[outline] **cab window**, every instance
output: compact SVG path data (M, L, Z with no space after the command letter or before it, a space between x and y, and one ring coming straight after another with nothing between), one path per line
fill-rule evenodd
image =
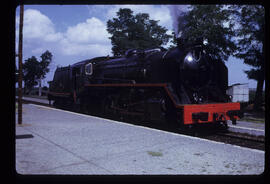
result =
M85 65L85 74L88 75L92 75L93 72L92 63L88 63L90 64Z

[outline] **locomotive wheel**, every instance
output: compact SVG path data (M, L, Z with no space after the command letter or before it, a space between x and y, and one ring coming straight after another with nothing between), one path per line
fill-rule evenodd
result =
M114 104L114 100L110 97L106 97L103 101L102 107L102 111L105 116L108 117L112 117L114 114L114 110L112 108Z
M174 107L171 101L166 97L164 98L163 98L161 102L162 102L161 108L165 115L166 123L169 127L175 126L177 121L176 117L176 112Z
M63 104L62 99L56 99L53 104L53 107L54 105L57 109L58 108L62 109L63 108Z
M228 130L228 126L227 121L221 121L220 124L222 130L227 131Z
M82 99L78 98L77 101L77 103L72 102L71 107L72 111L75 112L81 112L81 107L80 100Z
M76 112L80 112L80 105L76 104L73 104L72 109L72 111Z
M90 114L90 108L88 104L86 103L86 99L83 99L82 102L84 102L80 105L80 109L82 113L86 114Z
M54 100L53 105L53 106L57 108L58 106L58 100Z

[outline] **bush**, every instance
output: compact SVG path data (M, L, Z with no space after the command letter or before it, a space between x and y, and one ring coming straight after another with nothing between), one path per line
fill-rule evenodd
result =
M255 100L256 90L249 90L249 102L254 103ZM262 96L263 94L263 97L262 102L265 103L265 92L264 90Z

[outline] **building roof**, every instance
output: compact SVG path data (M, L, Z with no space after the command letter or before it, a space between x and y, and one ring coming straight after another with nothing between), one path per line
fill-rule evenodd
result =
M238 83L228 86L229 87L237 86L242 85L248 85L248 83Z

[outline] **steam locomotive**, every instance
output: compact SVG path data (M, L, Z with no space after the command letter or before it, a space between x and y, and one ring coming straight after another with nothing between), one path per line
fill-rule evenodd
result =
M227 126L227 120L231 120L234 124L241 116L239 103L232 103L226 92L228 84L228 70L224 63L220 60L215 59L206 53L202 39L193 44L183 44L178 39L178 46L173 49L167 50L163 48L155 48L143 50L135 49L131 49L126 52L124 56L116 58L112 57L98 57L86 60L64 67L57 68L54 75L53 81L50 81L48 97L49 101L53 100L56 107L71 107L78 111L89 113L96 111L121 117L138 118L143 121L158 121L181 126L204 124L219 124Z

